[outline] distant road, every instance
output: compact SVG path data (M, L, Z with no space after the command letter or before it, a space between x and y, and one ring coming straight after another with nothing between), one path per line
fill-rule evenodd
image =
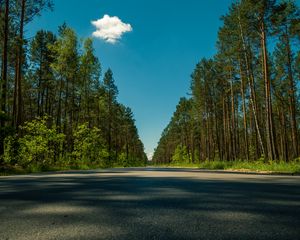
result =
M166 239L275 239L300 239L300 176L277 176L223 173L218 173L189 169L143 168L130 169L114 169L90 171L74 171L62 173L53 173L16 176L0 177L0 239L20 240L67 239L115 239L119 240Z

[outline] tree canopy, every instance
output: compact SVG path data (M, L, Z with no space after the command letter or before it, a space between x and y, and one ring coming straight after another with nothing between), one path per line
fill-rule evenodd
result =
M216 55L209 59L202 59L196 66L191 77L191 98L180 100L173 117L163 133L156 149L153 160L158 163L171 163L178 160L178 154L186 149L189 162L195 163L208 160L222 160L226 161L239 160L281 160L288 161L299 158L299 94L300 66L299 62L300 10L294 1L288 0L281 1L269 0L243 0L232 3L226 15L222 16L223 26L219 29Z
M0 166L7 166L19 165L24 168L32 167L39 168L55 166L91 166L135 166L144 165L147 160L143 144L140 140L131 109L118 102L117 98L118 90L115 84L112 69L107 69L102 79L102 69L100 60L95 54L92 39L79 40L75 31L65 24L59 27L58 35L49 31L41 30L30 40L24 39L24 26L44 10L54 8L51 0L34 1L24 0L20 1L12 0L1 1L0 9L1 26L1 44L0 48L1 56L1 109L0 120L1 124L0 151Z

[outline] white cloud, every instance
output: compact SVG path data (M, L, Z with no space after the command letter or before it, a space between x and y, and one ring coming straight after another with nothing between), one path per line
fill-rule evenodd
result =
M106 42L114 44L115 43L119 40L120 40L123 34L127 32L131 32L132 28L130 24L124 23L117 16L111 17L108 15L104 15L104 17L95 21L90 22L96 27L96 31L94 31L92 35L97 38L99 38L105 40Z

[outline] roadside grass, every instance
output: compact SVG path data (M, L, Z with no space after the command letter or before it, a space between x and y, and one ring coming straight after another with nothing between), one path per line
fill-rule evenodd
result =
M181 168L199 168L199 163L181 163L175 162L177 163L162 164L158 164L153 166L162 167L166 167Z
M279 161L264 162L260 161L232 161L228 162L224 161L207 161L201 164L200 163L200 168L213 169L234 170L247 171L264 172L285 173L300 173L300 162L298 161L287 162Z
M228 170L244 172L253 172L276 173L300 174L300 160L295 160L290 162L278 161L265 162L261 161L245 161L238 160L234 161L207 161L199 163L174 163L158 165L164 167L173 167L192 168L196 168L212 170Z
M0 176L16 175L25 174L35 173L48 172L64 171L73 170L84 170L103 169L108 167L99 164L91 165L83 164L79 164L77 165L70 165L52 166L48 166L32 165L28 166L25 168L17 165L13 166L4 166L0 167Z
M275 173L300 174L300 159L289 162L279 161L266 162L260 161L243 161L239 160L233 161L207 161L199 163L181 163L159 164L154 166L164 167L187 168L195 168L211 170L228 170L242 172L252 172ZM115 167L120 168L125 167L118 164L111 166L100 164L78 164L76 165L47 166L31 165L25 168L18 165L12 166L0 166L0 176L5 176L9 175L34 173L45 172L65 171L72 170L87 170L98 169L113 168Z
M101 163L89 164L81 163L79 163L75 165L59 165L55 166L35 165L30 165L26 167L23 167L19 165L0 165L0 176L18 175L23 174L37 173L46 172L69 171L70 170L90 170L97 169L118 168L125 168L126 166L116 163L113 165Z

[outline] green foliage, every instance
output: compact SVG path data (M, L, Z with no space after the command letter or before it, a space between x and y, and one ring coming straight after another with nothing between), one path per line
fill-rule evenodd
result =
M172 157L172 162L178 163L180 162L184 163L188 163L190 161L188 153L186 146L178 145L175 150L174 155Z
M164 129L163 133L153 157L153 162L170 162L175 161L180 162L182 158L182 160L189 163L189 156L187 156L187 146L190 146L192 142L192 138L190 137L196 127L196 123L193 118L193 103L191 99L181 98L178 104L170 122L168 126ZM175 153L175 159L172 158ZM195 160L196 159L190 159Z
M281 161L274 161L267 163L261 162L263 161L258 160L258 161L251 162L243 161L233 161L229 162L225 161L207 161L201 164L200 163L200 168L211 169L229 170L248 171L268 172L287 173L300 173L300 162L298 161L292 161L288 163Z
M128 160L126 156L126 153L122 152L124 153L121 153L118 157L118 166L123 167L124 167L128 166L129 162L128 164Z
M47 127L47 117L42 118L34 120L30 122L26 122L24 126L20 128L22 132L22 138L17 135L9 137L5 140L5 148L4 159L6 163L17 163L23 167L36 166L49 166L55 164L62 152L65 135L61 133L58 133L55 127Z
M88 123L84 123L86 124L79 125L74 133L74 151L71 153L74 158L74 162L77 164L85 164L90 165L88 164L97 165L104 165L108 157L108 153L101 133L101 130L95 127L91 128L88 127Z
M0 145L1 150L3 151L5 139L13 135L14 131L13 127L9 125L5 125L7 124L5 123L10 121L9 115L4 112L0 110ZM3 164L4 160L4 155L1 155L0 153L0 166Z
M14 7L14 1L9 4L8 30L2 26L5 31L1 36L7 36L9 46L2 49L6 44L0 44L4 61L7 52L7 64L3 64L3 73L7 71L0 87L1 94L0 127L0 172L27 172L75 168L84 169L99 167L143 165L146 161L143 144L140 140L133 115L130 109L117 101L118 89L114 81L112 69L108 69L102 78L101 63L94 50L92 37L81 41L74 30L64 24L59 29L57 35L49 31L40 30L30 40L22 41L21 33L22 27L20 17L17 13L21 13L21 4L25 9L24 23L28 22L43 9L51 9L52 0L38 0L34 1L21 1ZM12 66L17 66L14 72ZM22 91L20 86L22 78ZM49 119L43 117L49 115Z
M190 99L181 98L169 123L163 132L153 156L153 162L159 164L187 164L183 151L179 146L185 146L189 151L191 163L202 162L204 167L215 169L225 169L240 159L247 164L250 160L256 167L265 166L268 170L280 166L279 160L291 162L300 155L299 142L299 85L300 67L299 36L300 10L294 1L264 0L245 0L241 1L233 1L226 14L221 17L223 24L218 30L217 54L209 59L202 58L196 66L191 76Z
M296 160L288 162L280 161L274 161L266 163L259 161L261 160L253 161L247 161L237 160L235 161L206 161L199 164L187 163L181 163L175 162L177 163L163 164L158 166L174 167L178 167L197 168L211 170L223 170L243 172L250 172L273 173L279 173L300 174L300 161Z
M16 135L14 136L9 136L5 138L4 143L4 154L3 158L5 163L7 164L14 165L19 162L21 162L19 158L20 158L19 147L19 142L17 137Z

